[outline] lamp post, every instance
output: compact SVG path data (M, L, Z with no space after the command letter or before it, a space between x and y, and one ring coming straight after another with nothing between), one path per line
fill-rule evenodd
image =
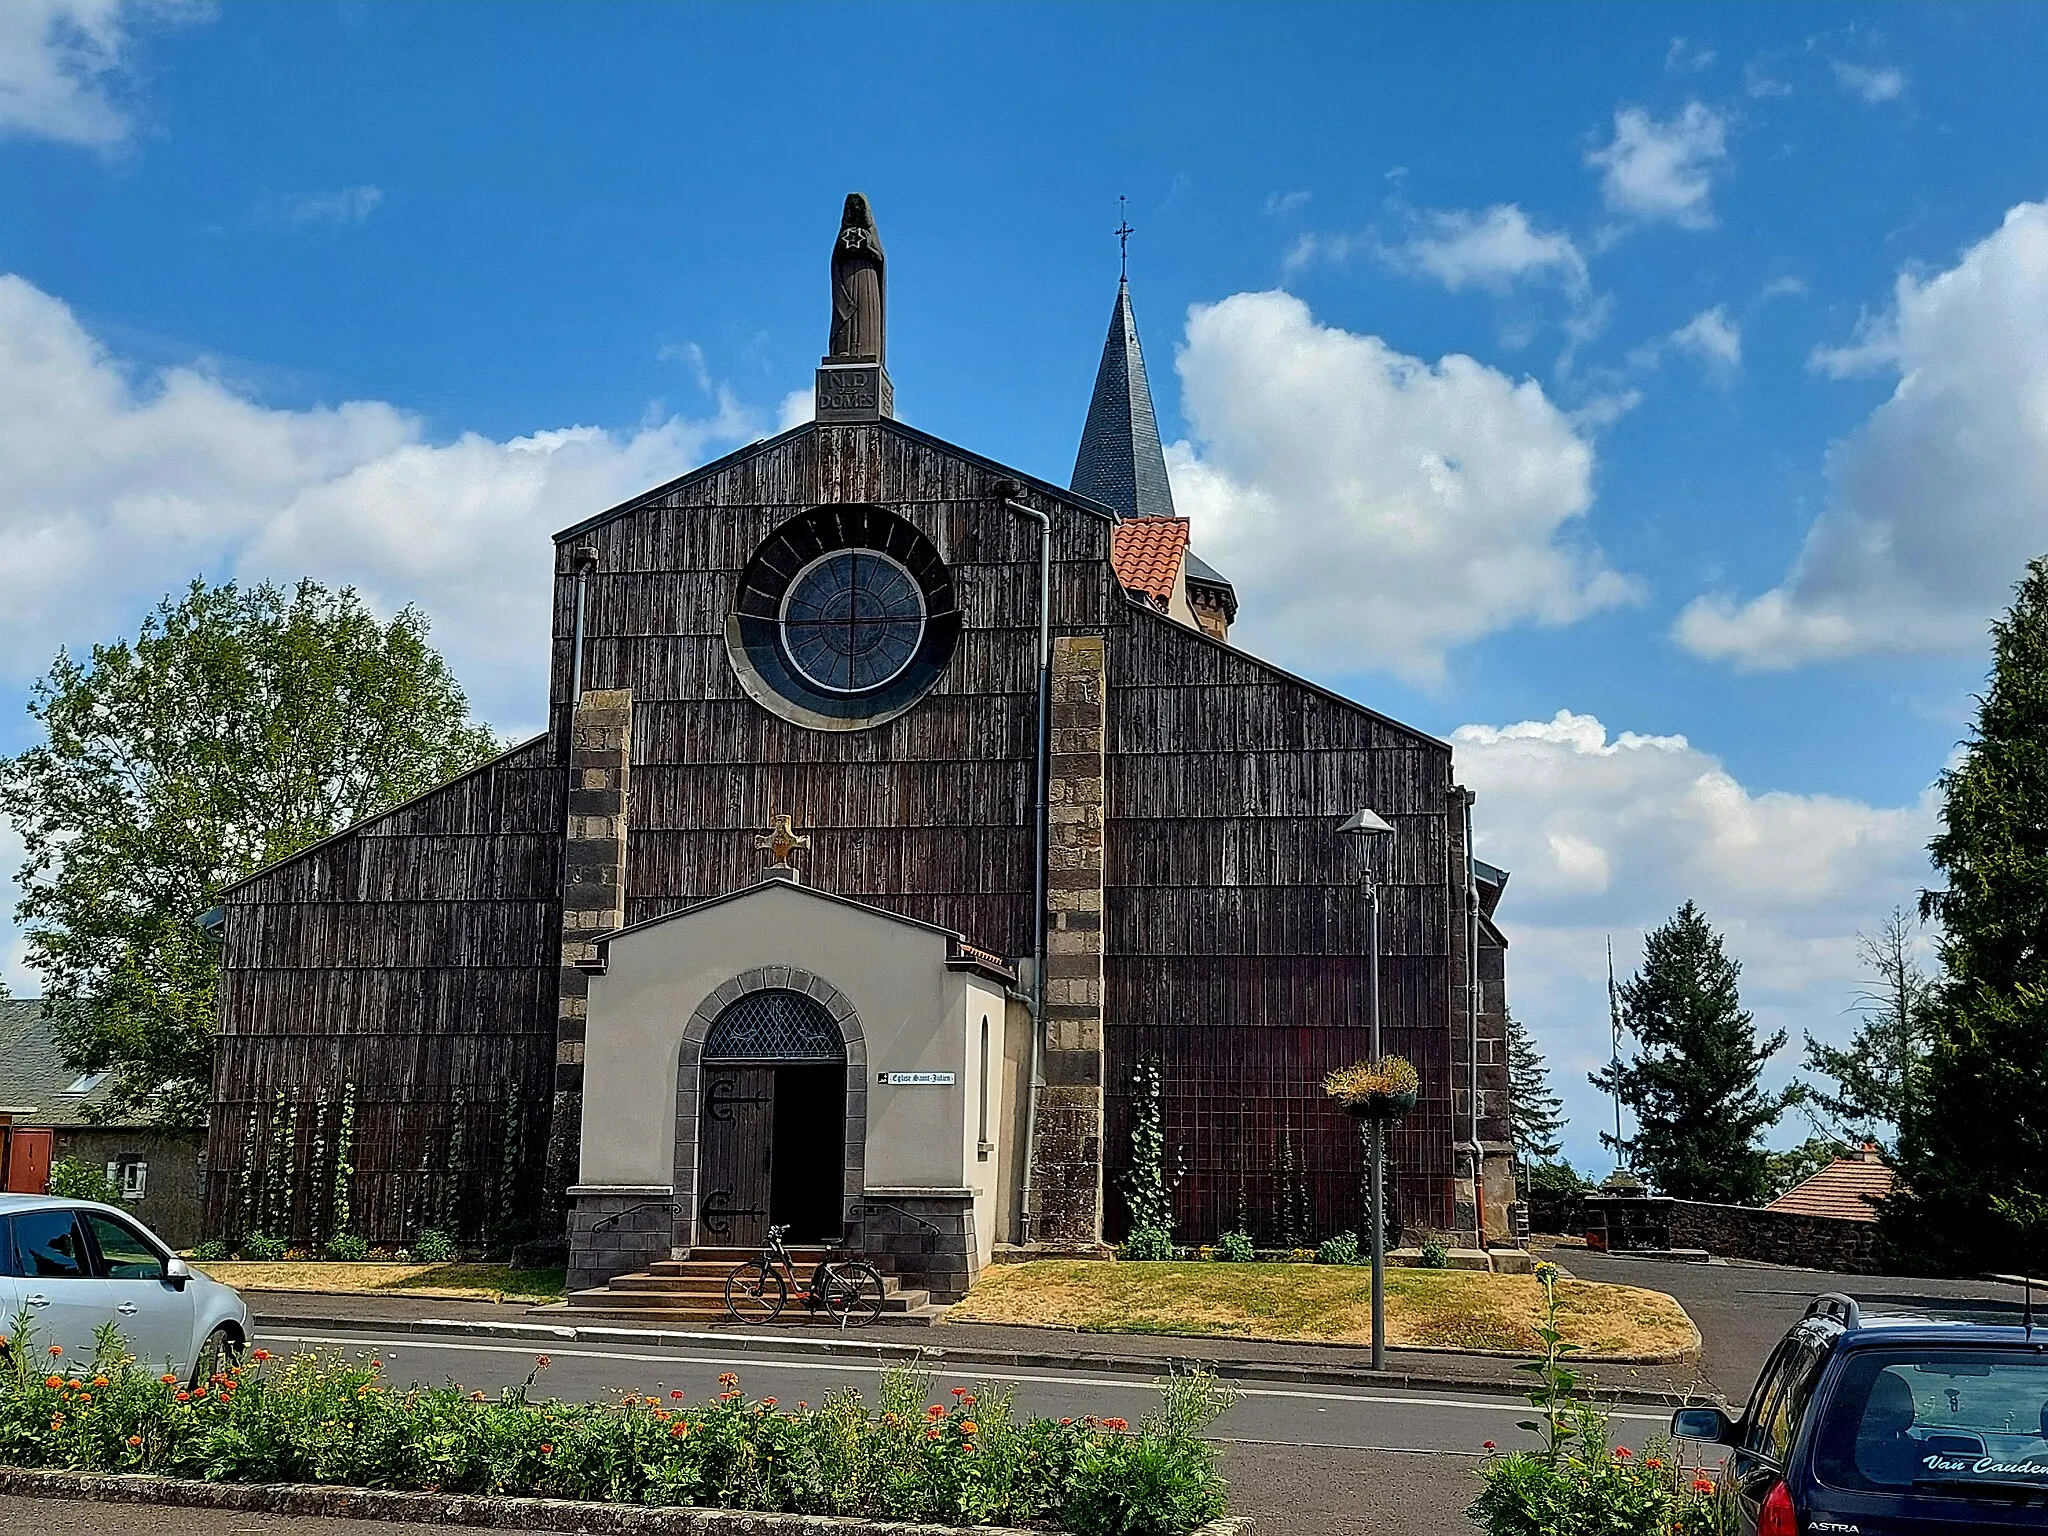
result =
M1381 1057L1379 893L1372 852L1375 841L1393 835L1394 828L1371 809L1360 809L1340 824L1338 834L1360 840L1362 879L1369 919L1369 981L1371 1056L1377 1062ZM1369 1146L1369 1218L1371 1226L1371 1369L1378 1371L1384 1368L1384 1145L1382 1124L1376 1117L1359 1121L1367 1130Z

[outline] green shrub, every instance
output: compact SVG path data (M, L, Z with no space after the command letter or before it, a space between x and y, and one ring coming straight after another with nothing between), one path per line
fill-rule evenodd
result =
M288 1248L287 1240L260 1233L254 1233L245 1237L241 1242L240 1256L243 1260L251 1262L276 1262L285 1258Z
M190 1256L193 1260L204 1263L222 1262L230 1257L229 1245L222 1239L207 1239L195 1245L190 1251Z
M1418 1268L1446 1271L1450 1266L1449 1248L1440 1239L1432 1237L1424 1240L1420 1246Z
M1170 1235L1165 1229L1157 1227L1140 1227L1130 1233L1118 1252L1122 1259L1141 1261L1165 1261L1174 1258L1174 1250Z
M1242 1232L1227 1232L1218 1237L1213 1254L1216 1260L1224 1262L1251 1262L1256 1257L1253 1242L1249 1234Z
M411 1248L411 1255L418 1262L430 1264L447 1263L455 1257L455 1246L453 1240L445 1231L432 1227L421 1230Z
M368 1258L369 1246L367 1239L359 1234L343 1233L332 1238L327 1245L327 1256L333 1260L347 1262L360 1262Z
M1367 1261L1361 1258L1357 1235L1353 1232L1347 1231L1322 1241L1316 1251L1316 1263L1331 1265L1354 1265Z
M1135 1427L1118 1418L1021 1418L1008 1388L956 1389L932 1403L930 1377L890 1370L872 1408L855 1388L837 1388L814 1408L748 1400L730 1374L706 1400L630 1394L597 1405L538 1398L532 1389L549 1362L541 1355L524 1383L489 1397L449 1383L435 1388L387 1381L377 1360L331 1353L278 1360L262 1349L192 1390L135 1364L111 1326L83 1375L40 1375L55 1361L36 1349L28 1319L17 1318L12 1363L0 1366L0 1465L172 1476L242 1484L286 1482L836 1515L961 1526L991 1524L1071 1531L1078 1536L1181 1536L1224 1513L1216 1450L1201 1433L1230 1400L1207 1376L1179 1376L1162 1384L1160 1409Z
M102 1165L89 1163L74 1157L67 1156L56 1161L50 1167L48 1178L48 1194L59 1198L99 1202L119 1207L123 1204L121 1191L107 1176Z

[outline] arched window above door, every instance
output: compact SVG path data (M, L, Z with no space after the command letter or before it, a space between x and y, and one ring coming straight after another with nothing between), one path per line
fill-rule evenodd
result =
M784 988L772 988L747 993L722 1009L709 1028L702 1051L703 1061L775 1061L843 1062L846 1058L845 1042L830 1012L813 997Z

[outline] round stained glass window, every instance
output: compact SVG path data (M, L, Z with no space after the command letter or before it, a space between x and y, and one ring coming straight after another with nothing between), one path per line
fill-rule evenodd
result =
M918 584L901 564L877 550L847 548L812 560L791 585L783 601L781 623L783 645L793 667L811 683L836 693L855 694L883 687L900 675L916 655L924 632L925 606Z

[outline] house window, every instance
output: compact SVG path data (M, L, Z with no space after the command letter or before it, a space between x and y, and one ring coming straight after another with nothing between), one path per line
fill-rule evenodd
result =
M90 1093L107 1080L109 1073L102 1071L79 1075L62 1093L69 1095L84 1095Z
M120 1192L124 1200L138 1202L145 1198L148 1168L147 1160L137 1158L124 1158L106 1165L106 1177Z
M993 1149L990 1137L990 1023L989 1016L983 1015L980 1026L979 1105L978 1155L983 1161L989 1157Z

